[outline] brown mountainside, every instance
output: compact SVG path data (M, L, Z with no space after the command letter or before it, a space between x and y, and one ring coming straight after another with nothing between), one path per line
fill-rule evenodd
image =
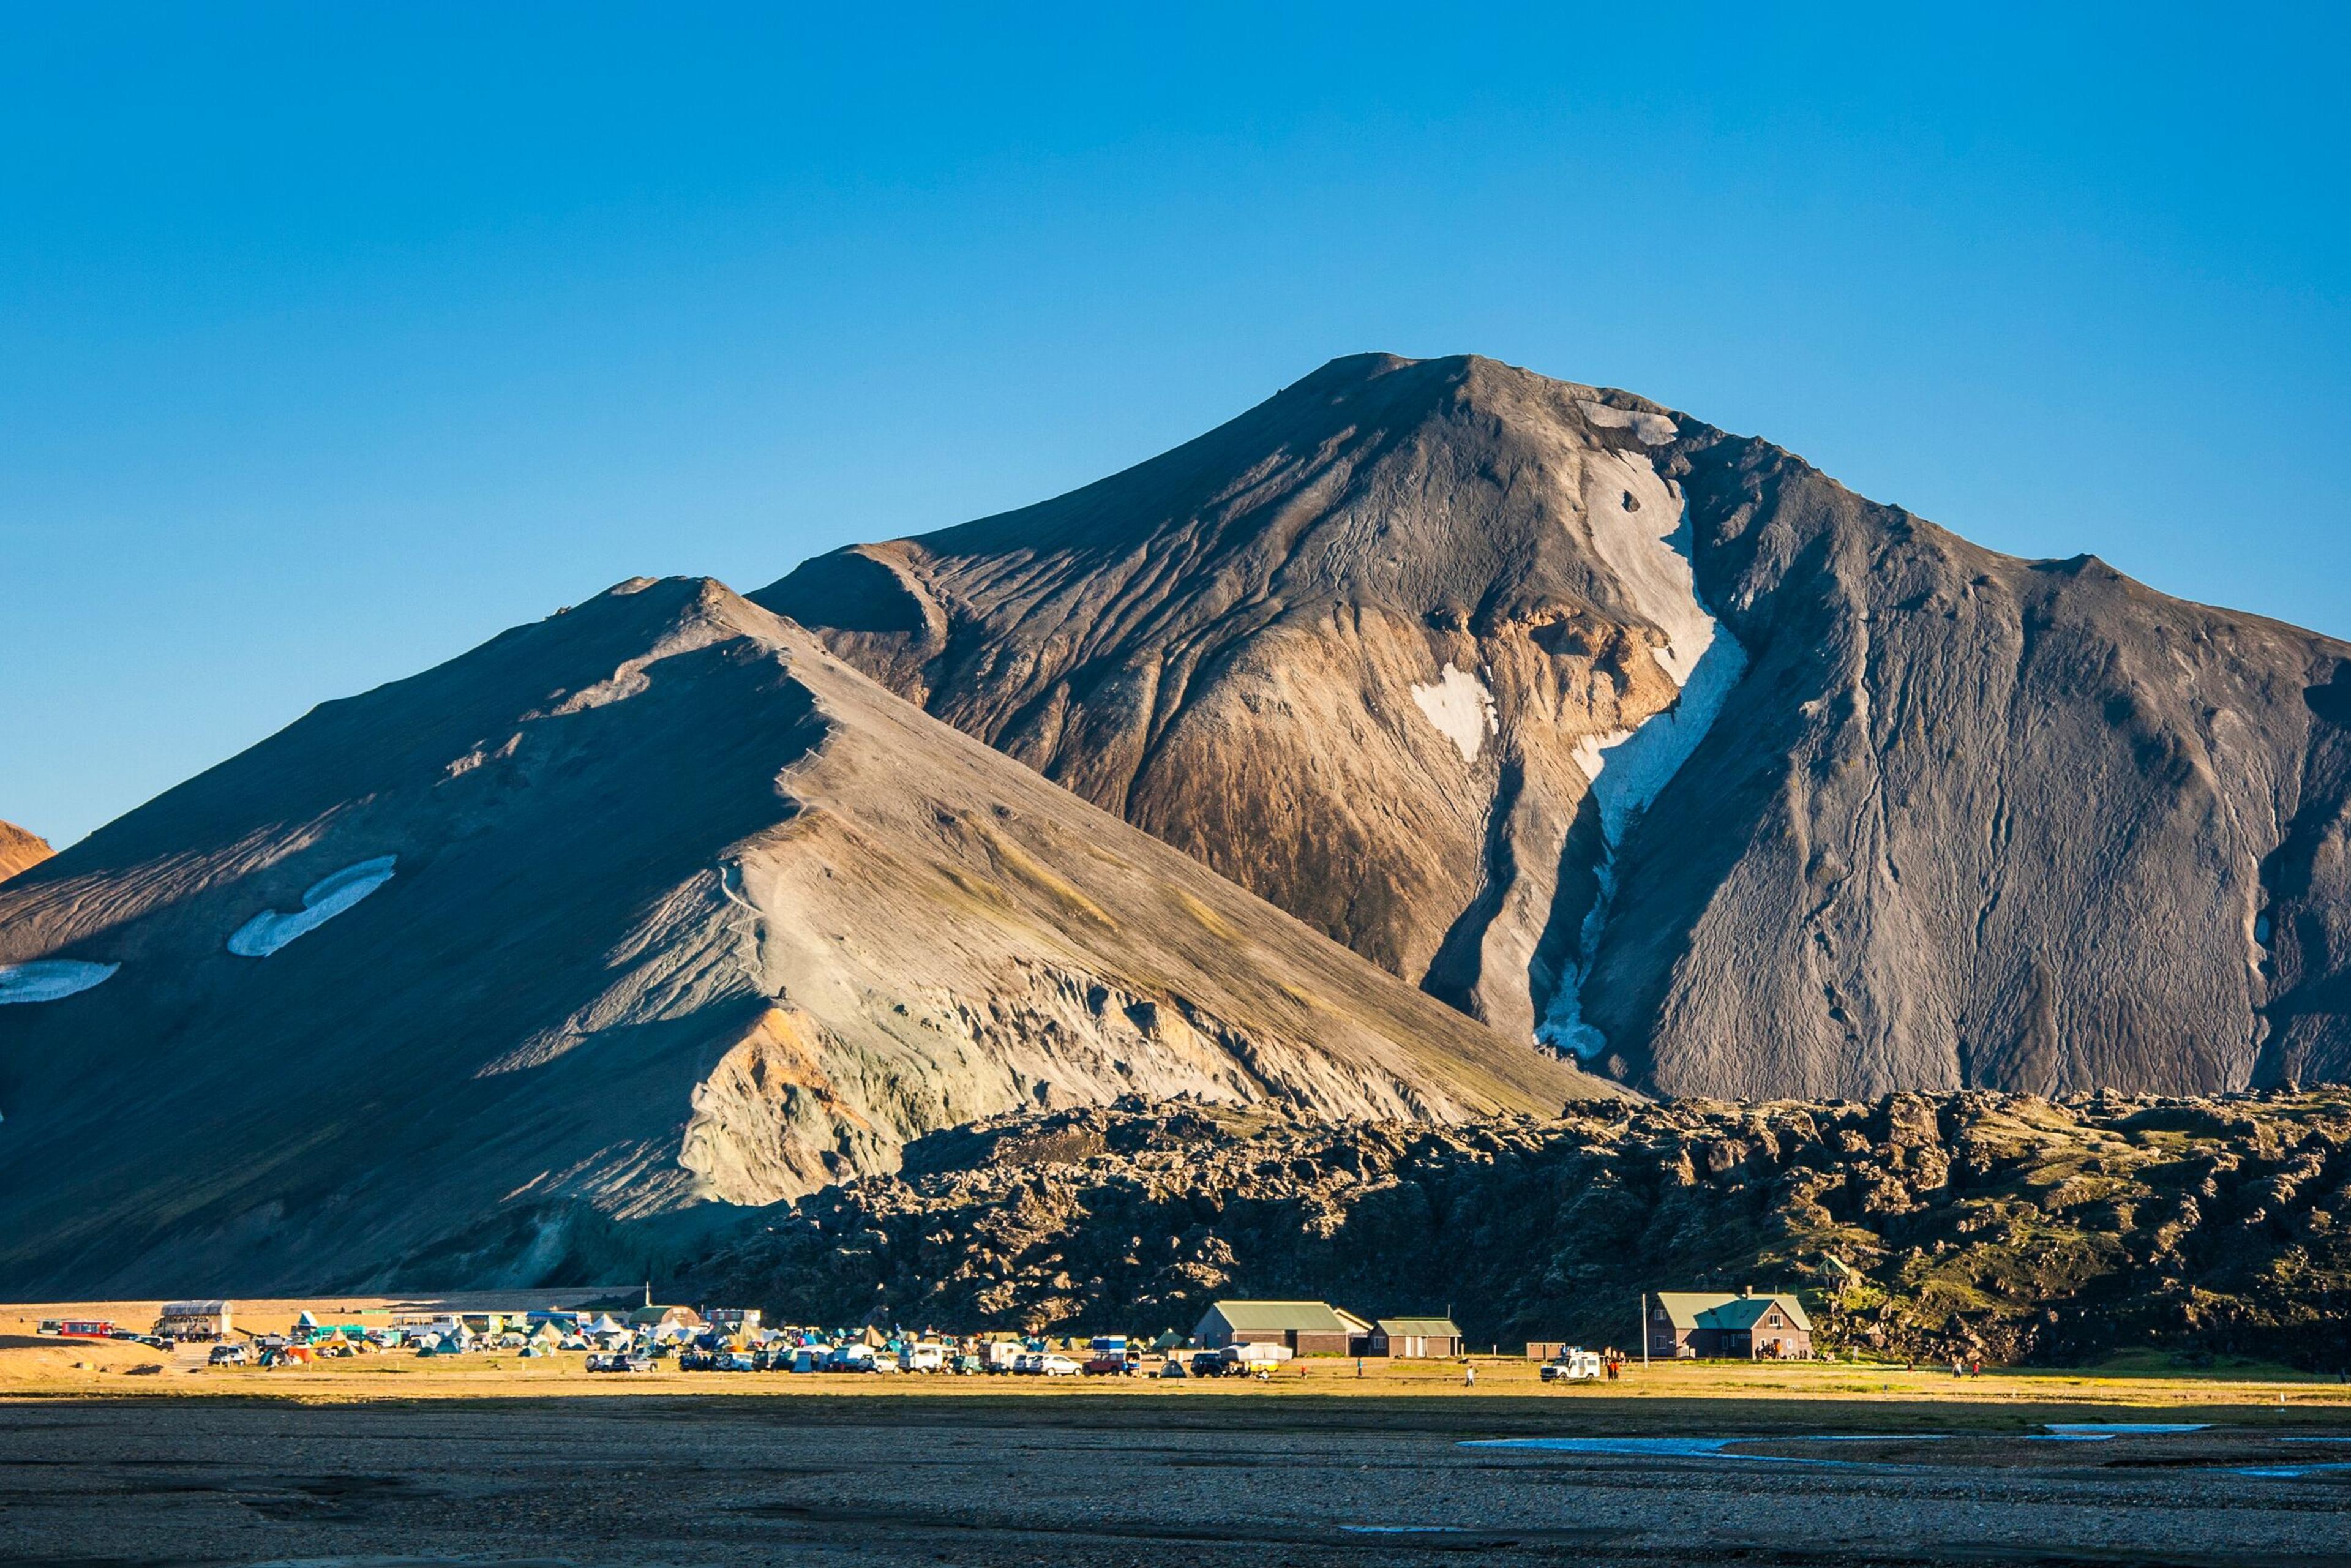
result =
M0 882L49 857L52 852L47 841L40 837L7 822L0 821Z
M0 1122L0 1276L13 1291L90 1294L632 1277L695 1226L894 1163L906 1138L993 1113L1141 1094L1280 1104L1305 1114L1446 1119L1548 1108L1599 1084L1442 1006L1176 852L883 691L797 628L706 580L634 581L412 679L329 706L0 888L1 987Z
M1339 360L1221 428L1126 472L1022 511L816 559L758 595L889 685L1509 1034L1540 1033L1635 1082L1678 1093L1858 1096L1907 1088L2202 1090L2351 1074L2351 935L2343 835L2351 796L2351 648L2309 632L2158 595L2093 560L2015 560L1845 490L1792 455L1624 393L1554 382L1487 360Z

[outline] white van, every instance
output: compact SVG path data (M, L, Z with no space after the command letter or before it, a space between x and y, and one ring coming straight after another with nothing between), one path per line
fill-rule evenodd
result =
M946 1366L947 1354L946 1345L934 1342L921 1342L902 1346L898 1363L902 1370L909 1372L937 1373Z
M1596 1353L1569 1346L1562 1350L1555 1358L1542 1365L1540 1375L1542 1382L1595 1381L1603 1377L1604 1370L1600 1355Z

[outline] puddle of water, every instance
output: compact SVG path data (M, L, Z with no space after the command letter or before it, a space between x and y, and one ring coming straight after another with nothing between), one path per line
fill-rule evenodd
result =
M1764 1462L1844 1466L1853 1462L1797 1456L1739 1452L1732 1445L1795 1442L1836 1443L1884 1441L1939 1441L1947 1434L1886 1435L1869 1434L1696 1437L1543 1437L1468 1440L1459 1446L1622 1456L1716 1458Z
M1342 1531L1345 1533L1376 1535L1393 1535L1453 1533L1460 1532L1463 1527L1439 1524L1416 1524L1377 1525L1357 1524L1341 1526Z
M2043 1434L2028 1434L2025 1440L2067 1442L2091 1442L2105 1441L2119 1436L2152 1436L2186 1434L2208 1429L2208 1423L2052 1423Z
M2228 1473L2267 1479L2294 1479L2323 1473L2351 1471L2351 1462L2325 1462L2293 1466L2241 1467L2230 1469Z

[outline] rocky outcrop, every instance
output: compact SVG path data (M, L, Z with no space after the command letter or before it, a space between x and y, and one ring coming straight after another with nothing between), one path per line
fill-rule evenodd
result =
M2162 597L2092 560L2019 561L1848 492L1789 453L1621 392L1558 382L1483 360L1343 359L1202 438L1066 497L939 533L819 557L757 597L820 628L832 647L877 678L1501 1030L1546 1038L1648 1089L1737 1096L1871 1096L1903 1088L2213 1090L2351 1075L2351 647L2292 627Z
M49 857L52 852L47 841L38 836L4 821L0 821L0 882Z
M408 681L329 706L0 888L0 971L91 970L103 984L18 988L0 1019L0 1272L17 1291L120 1294L632 1276L693 1229L841 1178L893 1169L904 1140L979 1117L1143 1095L1282 1105L1301 1114L1451 1120L1547 1106L1593 1081L1434 1001L1182 856L881 689L798 628L705 580L637 580Z
M2337 1288L2351 1254L2351 1096L2335 1090L2192 1100L2104 1095L2058 1102L1981 1092L1852 1103L1570 1104L1562 1117L1445 1125L1310 1124L1261 1109L1136 1103L1006 1118L916 1142L898 1176L862 1180L813 1196L713 1247L695 1276L712 1298L764 1304L787 1321L1151 1333L1188 1330L1217 1296L1325 1298L1379 1315L1451 1310L1473 1344L1545 1339L1637 1345L1636 1294L1676 1289L1794 1288L1806 1293L1823 1348L1900 1356L2080 1362L2130 1349L2266 1356L2330 1370L2351 1366Z

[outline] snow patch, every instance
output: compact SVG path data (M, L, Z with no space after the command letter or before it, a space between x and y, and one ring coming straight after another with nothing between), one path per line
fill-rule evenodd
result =
M1410 689L1412 696L1433 725L1453 741L1466 764L1476 762L1487 735L1499 731L1495 699L1481 681L1448 662L1443 665L1438 681L1429 685L1415 684Z
M67 960L39 960L0 967L0 1004L51 1002L89 989L113 977L121 965Z
M1579 400L1578 406L1593 425L1604 428L1630 430L1644 444L1656 445L1671 442L1678 436L1677 427L1668 416L1649 412L1620 409L1591 400Z
M1667 643L1652 656L1680 690L1674 705L1631 729L1583 739L1573 755L1587 779L1602 823L1604 849L1595 871L1596 894L1579 931L1577 968L1562 977L1536 1031L1539 1041L1589 1061L1605 1051L1606 1040L1582 1015L1581 993L1619 883L1614 852L1633 823L1696 751L1748 666L1746 652L1709 613L1696 592L1687 512L1680 498L1646 463L1614 455L1589 474L1583 507L1593 547L1640 614L1666 632ZM1640 502L1638 510L1626 510L1620 498L1629 493ZM1662 534L1656 526L1659 517L1672 519Z
M303 909L287 915L267 910L246 922L227 939L227 951L239 956L265 957L360 902L393 877L397 856L389 855L363 861L337 872L311 885L305 893Z

